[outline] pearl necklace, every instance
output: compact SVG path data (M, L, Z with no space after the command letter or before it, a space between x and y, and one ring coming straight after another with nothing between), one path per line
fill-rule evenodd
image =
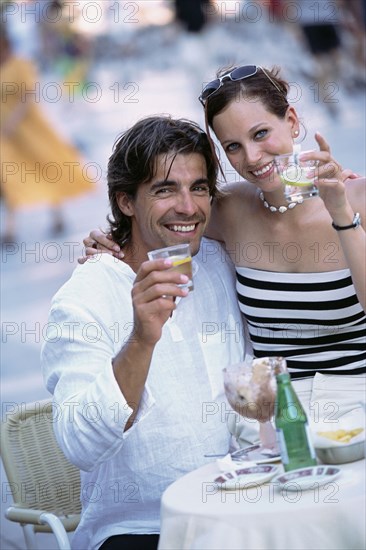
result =
M272 205L271 205L265 200L263 192L260 192L259 196L263 203L265 207L265 208L269 209L271 213L279 212L282 214L286 212L287 210L292 209L298 204L302 203L304 199L299 199L298 201L289 203L288 206L282 206L276 207Z

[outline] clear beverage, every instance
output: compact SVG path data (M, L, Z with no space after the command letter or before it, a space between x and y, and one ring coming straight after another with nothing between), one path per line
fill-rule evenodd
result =
M315 176L314 172L319 162L315 160L302 161L297 153L292 153L290 154L286 154L275 157L275 162L280 179L284 187L284 194L286 201L291 203L302 202L306 199L316 196L319 194L318 190L314 183Z
M162 258L168 258L174 263L170 269L178 272L187 276L189 280L187 283L177 285L182 288L187 288L191 291L193 288L192 255L191 257L190 245L184 243L147 252L150 260L154 260Z
M192 264L192 260L191 256L188 257L172 256L170 258L173 263L171 269L180 273L181 274L186 275L189 279L187 283L178 285L183 288L189 288L189 290L193 290L193 283Z
M276 374L277 388L277 394L275 406L275 424L278 444L281 452L281 457L285 472L309 466L313 466L317 464L315 452L311 441L307 418L307 416L301 404L291 383L290 377L286 368L282 368L280 373Z

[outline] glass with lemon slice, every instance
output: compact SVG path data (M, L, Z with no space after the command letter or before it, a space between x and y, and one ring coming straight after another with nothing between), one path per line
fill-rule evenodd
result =
M193 289L192 260L190 248L189 244L181 244L159 249L148 252L149 259L152 260L163 258L169 258L173 263L171 269L187 276L189 280L187 283L177 285L183 288L187 288L192 291Z
M293 153L295 152L276 156L274 160L279 175L284 188L284 193L286 201L294 204L303 202L303 200L313 197L318 196L319 192L314 183L318 161L313 159L311 160L302 160L298 153Z

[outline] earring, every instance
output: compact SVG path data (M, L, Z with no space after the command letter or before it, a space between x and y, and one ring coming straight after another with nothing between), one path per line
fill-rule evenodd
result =
M304 125L300 119L299 124L299 130L294 130L294 143L297 144L301 143L305 140L307 133L306 127Z

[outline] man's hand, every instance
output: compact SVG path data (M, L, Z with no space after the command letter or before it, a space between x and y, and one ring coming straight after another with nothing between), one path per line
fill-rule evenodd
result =
M134 311L134 324L133 339L137 339L145 344L154 345L158 342L161 336L163 326L176 308L175 297L186 297L190 290L177 286L188 282L188 277L170 269L173 262L169 259L161 259L143 262L138 270L132 291L132 299Z

